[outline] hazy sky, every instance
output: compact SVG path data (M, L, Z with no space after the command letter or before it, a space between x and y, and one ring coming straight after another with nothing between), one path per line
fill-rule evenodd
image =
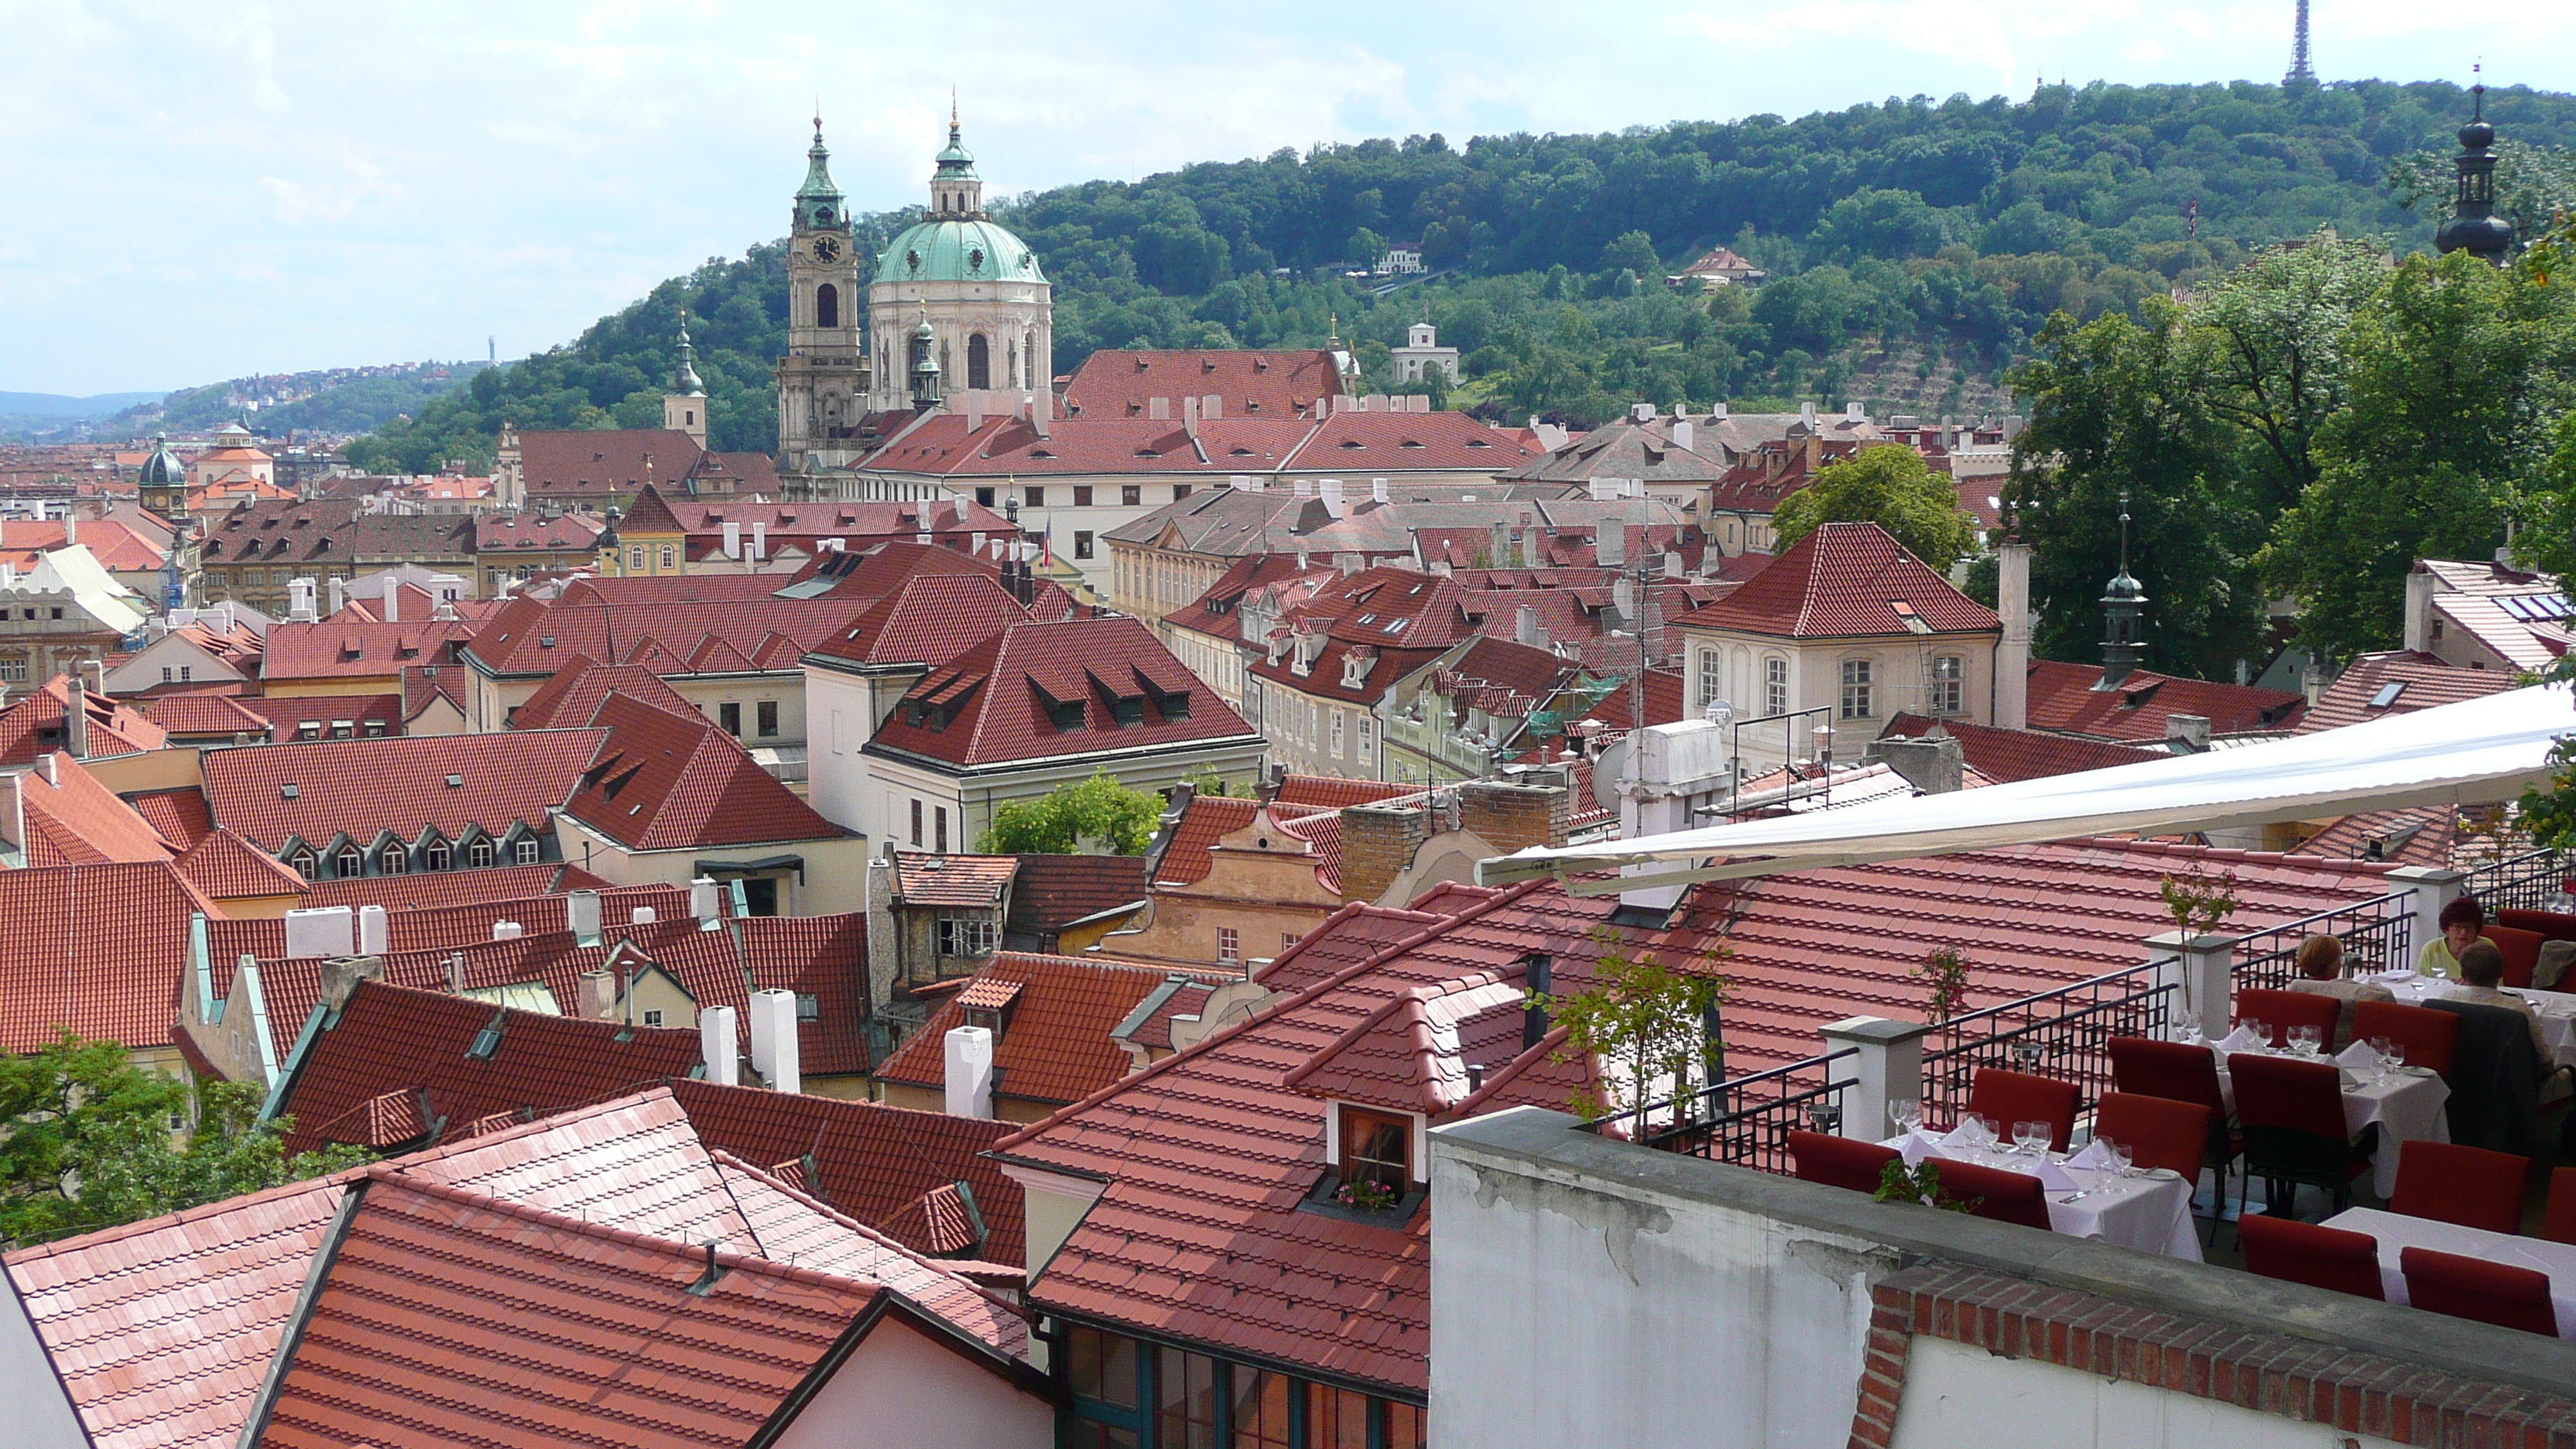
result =
M1573 131L1830 108L1897 95L2027 94L2035 77L2137 81L2277 79L2287 62L2292 1L2139 4L2139 0L1930 0L1345 6L1210 3L718 4L708 0L251 3L0 0L0 389L83 394L178 387L254 372L484 354L487 334L506 358L560 342L662 278L782 232L818 94L839 182L862 210L920 200L953 82L987 186L1001 193L1384 134ZM2390 0L2315 0L2316 64L2322 77L2466 78L2477 44L2460 10ZM2491 80L2576 89L2576 26L2542 18L2557 5L2514 0L2480 12L2476 31L2513 37L2510 54L2488 54Z

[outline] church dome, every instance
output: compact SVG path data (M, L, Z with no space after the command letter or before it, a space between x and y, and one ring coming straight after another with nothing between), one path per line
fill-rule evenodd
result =
M183 487L187 484L185 466L167 447L166 434L158 434L154 451L143 464L139 476L141 486Z
M937 219L921 222L899 234L878 260L874 283L959 282L1047 282L1031 249L1006 228L984 219Z

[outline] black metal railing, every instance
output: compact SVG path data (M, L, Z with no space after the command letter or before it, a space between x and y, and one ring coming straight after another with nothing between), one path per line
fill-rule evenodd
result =
M1957 1122L1967 1113L1976 1074L1982 1068L2002 1068L2074 1082L2082 1089L2082 1112L2113 1086L2107 1041L2122 1036L2163 1037L2180 1004L2175 981L2163 978L2160 964L2151 962L1957 1017L1933 1029L1923 1054L1923 1120L1940 1126Z
M2540 849L2498 859L2471 869L2465 890L2482 905L2490 919L2500 909L2553 909L2558 903L2556 899L2568 894L2569 863L2558 849Z
M2412 965L2412 892L2398 892L2307 916L2237 938L2231 970L2231 989L2283 989L2295 974L2294 959L2301 943L2312 934L2334 935L2342 940L2350 974L2359 975Z
M1730 1079L1675 1099L1652 1101L1587 1123L1588 1131L1620 1130L1632 1141L1655 1148L1782 1174L1793 1170L1785 1142L1791 1129L1837 1132L1847 1106L1846 1095L1856 1084L1857 1048L1848 1047L1758 1073Z

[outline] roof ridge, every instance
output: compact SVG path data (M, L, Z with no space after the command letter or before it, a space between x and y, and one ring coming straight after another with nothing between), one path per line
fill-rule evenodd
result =
M953 1280L958 1285L984 1298L992 1306L1017 1318L1023 1310L947 1265L954 1260L935 1259L915 1250L879 1230L852 1218L827 1202L724 1149L710 1146L705 1149L714 1162L758 1179L763 1185L788 1197L883 1250ZM879 1284L882 1289L908 1301L915 1301L891 1285ZM945 1314L933 1314L945 1320Z
M1402 987L1319 1050L1282 1078L1281 1086L1293 1088L1319 1070L1323 1064L1356 1045L1393 1016L1409 1008L1419 1012L1435 1001L1450 994L1510 980L1514 974L1509 968L1488 968L1439 983L1418 983Z

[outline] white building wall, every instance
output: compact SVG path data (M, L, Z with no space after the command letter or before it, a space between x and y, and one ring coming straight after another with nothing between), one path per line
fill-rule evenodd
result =
M1056 1440L1053 1406L891 1316L879 1322L775 1442L782 1449L1049 1449Z
M861 751L872 735L876 718L868 680L829 669L805 668L802 710L813 728L808 748L808 802L825 818L846 828L868 831L865 801L870 785L870 761Z
M2036 1446L2081 1445L2102 1449L2326 1449L2380 1449L2396 1441L2341 1430L2329 1423L2303 1422L2214 1400L2160 1390L2036 1360L1999 1357L1984 1349L1919 1335L1913 1338L1891 1449L1992 1449L2006 1425L2014 1442Z

